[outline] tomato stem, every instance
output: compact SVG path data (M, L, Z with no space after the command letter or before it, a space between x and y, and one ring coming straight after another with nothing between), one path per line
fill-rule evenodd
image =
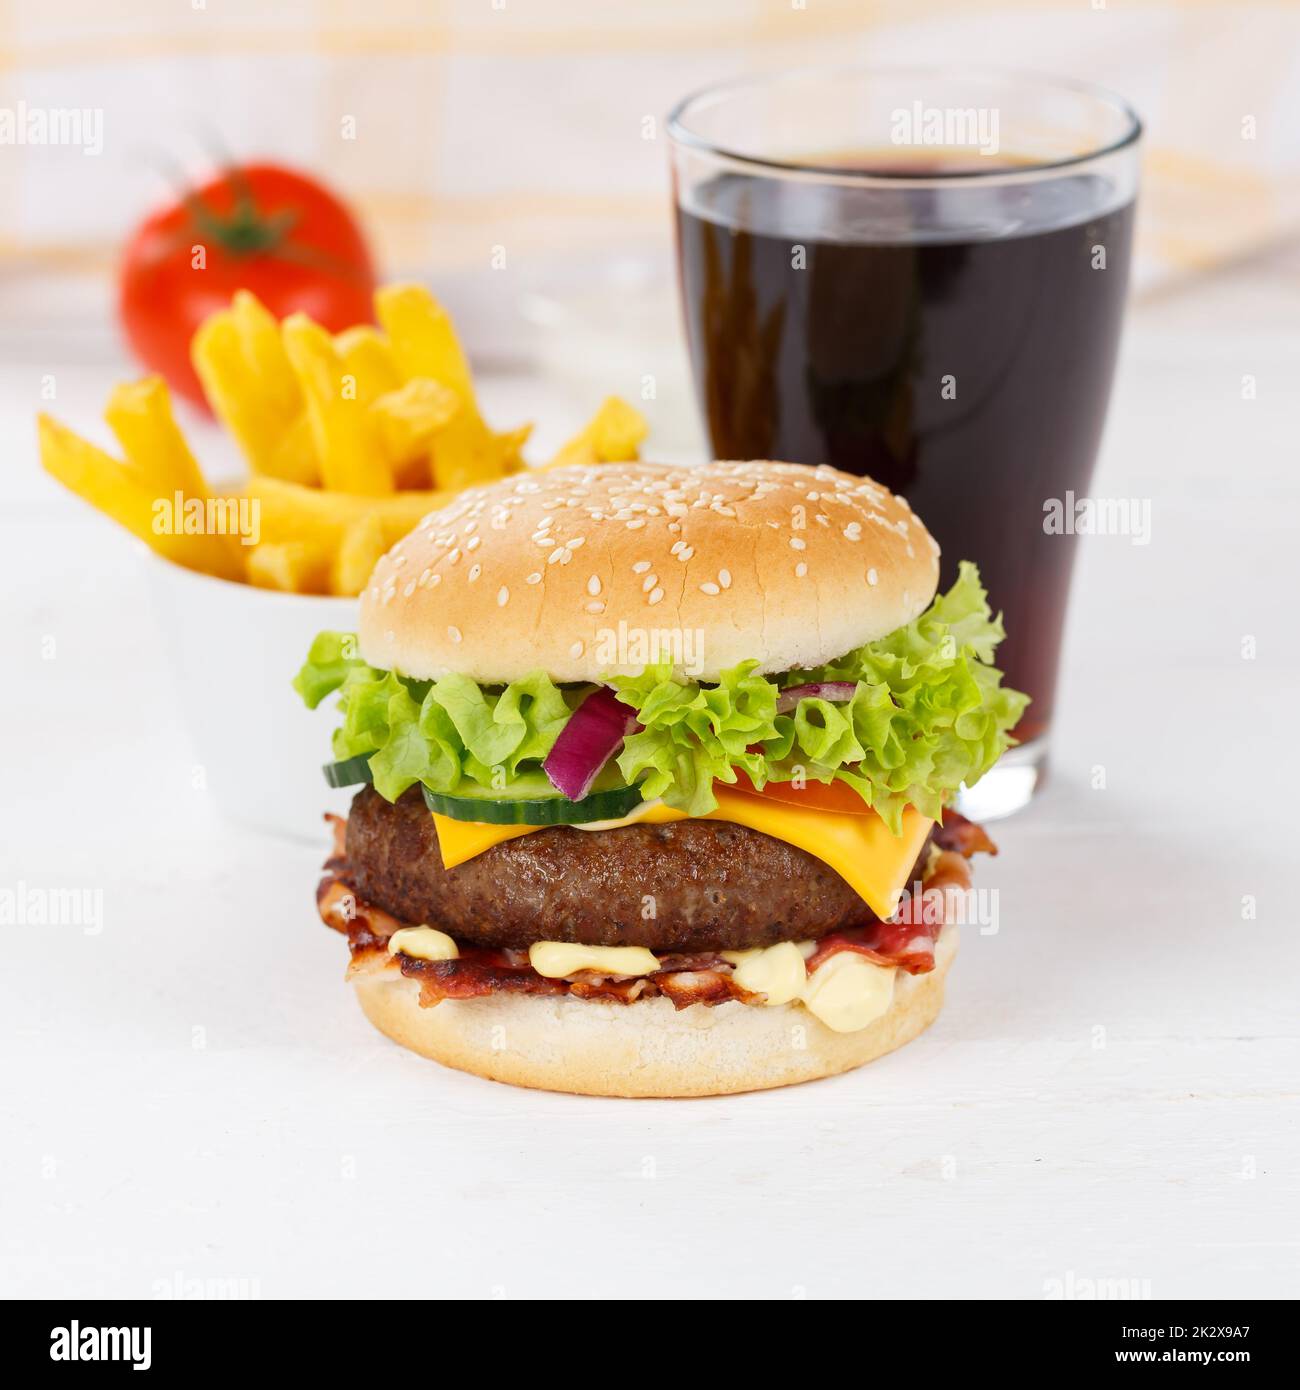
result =
M192 189L181 196L198 230L215 241L232 257L237 258L275 251L287 238L298 221L298 213L290 208L265 216L258 206L251 186L242 168L233 164L222 172L235 197L234 208L228 216L212 210Z

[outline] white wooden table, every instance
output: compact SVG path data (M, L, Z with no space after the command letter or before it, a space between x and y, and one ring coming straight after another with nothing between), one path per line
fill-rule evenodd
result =
M1296 736L1300 257L1291 253L1135 313L1095 492L1153 499L1153 543L1089 539L1077 577L1052 786L1030 812L996 830L1003 851L978 880L999 893L997 934L967 933L941 1021L916 1044L851 1076L785 1091L687 1103L597 1101L513 1090L436 1068L373 1034L342 985L342 945L317 925L311 900L320 853L226 828L190 784L191 755L157 647L140 572L116 533L35 475L30 421L48 360L58 361L59 414L89 420L121 367L38 343L3 366L0 574L5 602L0 885L102 889L103 929L1 926L0 1294L146 1296L184 1291L251 1295L953 1297L1085 1295L1104 1280L1113 1294L1276 1296L1300 1294L1300 1137L1295 828ZM548 409L530 382L501 382L488 399Z

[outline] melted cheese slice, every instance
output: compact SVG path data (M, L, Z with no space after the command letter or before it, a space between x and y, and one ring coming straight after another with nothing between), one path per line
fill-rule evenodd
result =
M879 817L803 808L715 784L718 807L704 818L733 822L786 842L820 859L841 876L883 920L893 914L908 877L934 822L909 807L903 812L901 836L895 837ZM448 870L503 842L543 828L523 825L500 825L460 821L432 812L444 865ZM657 804L628 819L628 823L665 823L687 818L685 813Z

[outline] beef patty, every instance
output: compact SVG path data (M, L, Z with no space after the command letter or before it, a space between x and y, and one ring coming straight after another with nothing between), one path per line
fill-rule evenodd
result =
M358 896L406 922L434 925L462 940L484 945L523 948L539 940L613 946L639 945L664 953L748 948L816 937L875 920L865 902L827 864L791 845L735 823L688 819L661 825L641 824L600 832L553 826L501 843L449 871L443 867L435 826L416 787L392 805L367 786L354 799L346 830L346 877Z

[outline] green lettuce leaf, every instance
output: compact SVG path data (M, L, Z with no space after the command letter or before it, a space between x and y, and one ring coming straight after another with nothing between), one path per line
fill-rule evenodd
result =
M696 817L717 807L712 788L713 781L736 782L735 767L761 778L765 757L749 749L775 733L777 687L752 673L757 662L750 661L725 672L718 684L709 686L675 681L669 665L650 666L641 676L612 682L619 700L634 707L644 730L628 735L616 763L628 783L645 776L643 795L648 799L658 797Z
M342 721L332 736L335 759L367 755L376 790L392 802L417 782L446 794L468 781L487 789L502 789L523 772L536 772L572 712L563 692L541 671L505 686L486 690L464 676L450 674L435 682L415 680L369 666L358 656L355 635L325 631L316 637L293 685L310 708L337 690Z
M911 623L820 668L785 673L769 680L753 673L755 663L742 663L710 686L676 681L669 670L654 668L639 677L613 682L619 698L634 708L644 729L628 738L617 763L628 781L645 776L644 792L697 816L715 808L714 781L734 782L738 766L760 787L768 781L841 780L851 787L899 834L903 808L910 803L934 819L961 784L974 785L1012 742L1009 735L1028 703L1028 696L1002 687L1000 673L988 663L1004 634L1001 618L992 614L975 566L963 563L954 586ZM856 694L846 704L804 697L790 714L775 713L780 690L823 681L854 681Z

